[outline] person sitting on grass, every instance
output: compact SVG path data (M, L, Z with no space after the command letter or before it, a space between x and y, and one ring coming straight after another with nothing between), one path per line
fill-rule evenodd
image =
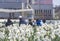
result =
M29 19L28 25L32 25L31 26L33 25L32 20L33 19Z
M37 26L42 26L41 21L42 20L38 19L36 21Z
M9 17L5 25L6 27L12 25L13 27L13 23L10 19Z

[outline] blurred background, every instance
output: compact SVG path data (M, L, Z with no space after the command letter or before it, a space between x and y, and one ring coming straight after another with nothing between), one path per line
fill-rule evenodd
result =
M56 19L60 19L60 0L0 0L0 19L5 19L9 18L14 19L18 19L19 16L23 16L24 18L28 18L28 19L33 17L35 19L45 19L49 20ZM7 9L10 10L10 9L13 10L21 10L22 8L23 5L23 9L33 9L33 11L27 11L29 10L24 11L24 10L20 12L1 12L1 9ZM23 3L23 4L22 5L22 3ZM2 11L3 11L4 10L2 10ZM6 11L7 11L8 10L6 10Z

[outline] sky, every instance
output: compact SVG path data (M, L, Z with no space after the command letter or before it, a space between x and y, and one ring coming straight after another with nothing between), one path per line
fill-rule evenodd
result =
M53 0L53 4L55 8L56 5L60 5L60 0Z

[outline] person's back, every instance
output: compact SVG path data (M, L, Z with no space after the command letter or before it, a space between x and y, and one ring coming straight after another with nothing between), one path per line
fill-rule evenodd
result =
M19 18L19 27L22 23L22 18Z
M27 24L32 25L33 25L32 22L31 18L30 20L29 18L29 23Z
M9 19L8 19L5 25L6 26L14 25L13 24L13 22Z

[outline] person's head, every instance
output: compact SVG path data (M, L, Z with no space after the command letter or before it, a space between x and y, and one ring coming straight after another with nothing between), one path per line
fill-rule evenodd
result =
M36 19L37 22L39 19Z
M22 18L22 16L19 16L19 18Z
M19 20L23 19L22 18L22 16L19 16Z
M32 21L32 19L29 19L29 21Z
M10 19L9 17L7 21L10 21Z
M43 19L43 23L47 22L45 21L47 20Z

